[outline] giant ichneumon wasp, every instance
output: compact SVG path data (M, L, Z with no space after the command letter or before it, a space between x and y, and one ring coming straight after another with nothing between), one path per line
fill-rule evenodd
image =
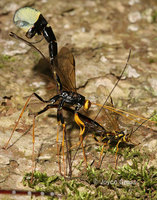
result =
M63 128L65 126L64 121L61 110L65 102L66 103L70 105L75 106L75 119L76 123L80 126L81 130L80 134L81 136L84 132L85 127L78 117L77 112L83 106L85 110L88 110L90 106L90 101L85 99L85 97L81 95L76 92L75 73L75 63L74 59L72 55L67 48L62 48L59 54L56 58L57 52L57 46L56 39L51 27L50 27L45 19L40 12L35 9L28 7L23 7L25 8L21 8L15 12L14 18L13 20L15 24L26 31L26 36L27 38L31 38L35 36L35 34L42 34L46 40L49 44L49 52L50 60L51 64L54 64L52 68L53 73L59 89L59 94L55 96L47 101L44 100L36 94L34 94L38 99L45 103L51 103L44 110L39 113L37 114L39 114L45 111L51 107L51 105L58 101L59 101L59 104L57 114L57 119L63 124ZM30 16L28 15L32 15L30 21ZM62 82L64 79L64 85Z
M75 112L74 116L75 122L79 125L80 129L80 139L82 142L82 136L85 130L85 126L78 116L78 112L82 106L86 110L88 110L90 106L90 101L85 99L85 97L81 95L76 92L75 77L75 64L74 59L72 55L67 48L63 47L60 51L59 55L57 57L57 46L56 39L53 32L51 27L50 27L45 19L40 13L40 12L32 8L27 7L19 9L15 12L14 19L14 23L18 26L26 31L26 37L31 38L37 34L42 34L45 38L49 45L49 49L50 61L53 66L51 66L52 71L56 81L58 90L58 94L54 96L48 100L43 100L38 94L34 93L29 97L21 113L17 122L7 143L5 146L6 149L10 140L26 107L30 100L33 95L42 102L48 105L42 110L34 114L33 133L33 139L34 136L35 117L53 107L56 102L60 102L57 109L57 118L58 124L62 123L63 131L63 137L62 141L63 151L63 161L64 159L64 143L65 125L63 116L62 112L62 108L65 103L75 107ZM58 132L57 134L57 143L58 141ZM34 138L33 141L34 144ZM63 83L64 80L64 85Z
M107 144L113 141L117 142L117 152L118 150L118 146L120 142L128 142L131 135L130 132L126 135L123 131L117 130L115 132L107 131L99 124L95 120L91 120L91 119L78 113L78 112L83 105L85 110L88 110L90 106L90 101L86 100L84 96L81 95L76 92L75 77L75 64L74 59L72 55L66 47L62 48L57 56L57 46L56 39L52 30L50 26L48 26L46 21L39 11L31 8L26 7L20 9L16 11L14 18L15 24L22 28L26 31L26 37L31 38L36 34L42 34L49 43L49 47L50 61L53 66L51 67L56 81L59 93L53 97L48 100L43 100L38 94L34 93L29 97L14 128L10 137L7 144L6 144L5 148L7 148L9 142L17 126L19 121L22 116L25 109L29 102L30 98L34 95L41 101L48 104L44 109L34 114L34 121L33 126L35 123L35 117L46 111L51 108L54 108L57 102L59 101L59 105L57 107L57 117L58 123L62 122L63 130L63 138L62 142L63 150L63 160L64 158L64 140L65 126L64 119L62 113L62 109L65 103L66 103L75 107L74 113L74 117L75 121L80 127L80 143L83 149L83 140L90 130L98 127L102 131L93 133L95 140L103 143ZM30 17L26 17L29 13L33 14L34 18L32 17L30 22ZM110 107L111 110L114 111L114 107ZM34 126L33 127L33 138L34 136ZM58 141L58 132L57 134L57 143ZM106 108L108 106L102 105ZM84 154L85 162L86 158ZM33 143L34 145L34 138Z

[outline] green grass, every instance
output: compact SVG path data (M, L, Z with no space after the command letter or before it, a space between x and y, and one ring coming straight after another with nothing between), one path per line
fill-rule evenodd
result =
M34 174L32 184L31 181L31 173L26 174L23 180L24 184L29 186L37 191L43 191L48 192L53 191L57 197L48 197L48 199L59 199L57 198L72 200L70 199L79 200L94 199L98 200L117 199L123 200L142 199L157 199L157 170L154 166L149 166L149 155L145 153L140 153L138 150L126 148L123 155L125 160L129 160L129 163L115 169L109 166L108 169L98 169L88 166L87 170L78 177L77 178L67 179L61 176L48 176L44 173L36 172Z
M150 120L153 121L157 122L157 111L154 111L154 113Z
M157 22L157 11L154 11L152 15L152 21L153 23Z
M13 62L15 61L15 57L10 56L6 55L0 54L0 68L6 67L8 63Z

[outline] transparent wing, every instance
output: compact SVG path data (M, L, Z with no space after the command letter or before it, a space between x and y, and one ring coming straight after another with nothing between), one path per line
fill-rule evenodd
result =
M114 107L112 98L110 96L108 100L108 101L104 107L107 106L111 108L110 110L108 109L103 108L98 116L96 115L97 116L95 120L100 123L103 124L103 125L107 131L111 132L114 131L120 131L118 120L118 114L113 111ZM103 87L103 92L102 97L103 101L107 98L109 93L108 89ZM97 112L95 112L96 114L99 110L99 108Z
M67 47L63 47L60 51L58 55L55 60L54 69L52 70L55 70L59 77L63 88L63 90L76 92L76 88L75 73L75 62L74 58L72 54Z

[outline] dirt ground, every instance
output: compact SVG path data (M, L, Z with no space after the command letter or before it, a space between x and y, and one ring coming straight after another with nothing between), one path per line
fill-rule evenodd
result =
M37 1L29 0L20 1L0 0L0 7L0 99L1 103L0 112L0 189L25 189L21 182L25 173L31 171L32 163L32 129L30 130L32 123L32 117L28 116L29 110L25 112L16 130L10 143L11 146L6 150L2 149L8 139L28 96L35 92L45 99L48 99L53 96L51 81L42 74L45 66L41 69L39 63L41 56L25 44L14 39L8 36L10 31L14 32L24 38L25 33L17 28L13 23L13 16L15 11L20 7L29 6L40 10L43 15L52 27L57 39L59 49L66 45L74 55L76 63L76 82L79 93L83 95L92 102L103 104L105 97L106 90L111 91L125 65L131 48L131 55L128 66L121 80L112 95L115 107L122 109L137 115L149 118L157 109L157 44L157 4L156 0L91 0L45 0ZM52 109L37 118L35 132L35 155L38 159L36 169L45 172L49 175L59 173L56 152L56 144L55 144L57 128L56 109ZM132 140L141 144L136 147L142 150L147 150L151 152L150 161L149 165L157 166L157 128L151 123L147 123L132 135ZM88 162L90 163L99 155L94 153L96 144L91 147L86 149ZM48 46L44 39L42 42L37 44L41 51L48 56ZM106 157L102 167L110 164L114 165L115 157L107 158ZM94 106L90 108L89 116L93 118L100 108ZM73 130L69 129L72 138L79 136L79 130L76 125ZM125 124L126 129L135 128L135 123L128 120ZM81 149L77 155L75 160L75 164L79 163L83 157ZM73 118L66 117L66 122L69 127L69 122L73 121ZM39 104L33 104L33 109L39 110ZM28 199L31 197L14 197L14 199ZM100 122L104 125L103 115ZM60 142L62 139L62 130L60 136ZM118 164L123 165L122 160ZM36 41L42 38L37 37ZM75 141L79 141L79 137Z

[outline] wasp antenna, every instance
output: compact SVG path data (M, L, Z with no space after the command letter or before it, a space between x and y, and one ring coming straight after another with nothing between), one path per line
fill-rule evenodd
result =
M148 121L154 116L157 114L154 114L152 115L147 119L142 122L131 134L131 135L139 129L142 125Z
M48 61L46 62L49 62L44 55L37 47L33 45L35 43L32 43L24 39L12 32L10 32L9 35L10 36L15 39L19 40L23 42L29 46L33 48L40 53L41 56L46 60ZM41 41L41 40L40 39L40 41ZM39 41L38 40L38 42L39 42Z
M130 59L131 54L131 50L130 48L129 53L125 66L122 71L119 78L110 92L108 96L102 106L97 114L94 119L95 121L96 119L100 113L102 111L103 107L111 96L111 95L113 92L115 88L118 84L122 77L127 67L128 63Z

